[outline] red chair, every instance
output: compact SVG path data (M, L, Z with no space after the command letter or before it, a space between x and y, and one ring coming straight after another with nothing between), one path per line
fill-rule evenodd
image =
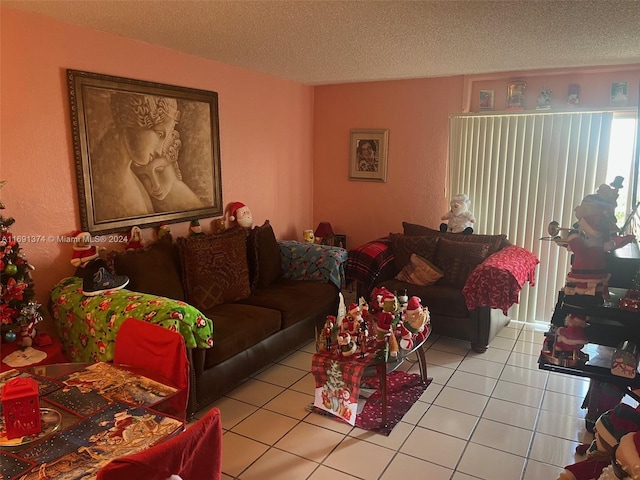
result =
M117 334L114 349L114 363L132 366L155 373L172 382L181 391L170 400L171 411L169 413L181 418L185 418L189 395L189 364L184 339L181 334L151 323L130 318L123 322Z
M100 469L97 475L97 480L121 480L125 479L164 480L179 478L183 480L221 480L222 444L222 430L219 409L213 408L184 432L175 437L135 454L114 459Z

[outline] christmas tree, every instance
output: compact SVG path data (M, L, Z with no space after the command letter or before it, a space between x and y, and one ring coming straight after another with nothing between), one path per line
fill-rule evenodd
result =
M30 274L35 268L29 264L24 253L17 240L10 231L10 227L15 223L15 219L0 216L0 324L4 340L11 341L16 340L16 330L20 329L20 341L23 346L31 346L31 340L35 333L34 325L42 319L41 306L34 301L35 295L34 283ZM0 210L5 206L0 201Z

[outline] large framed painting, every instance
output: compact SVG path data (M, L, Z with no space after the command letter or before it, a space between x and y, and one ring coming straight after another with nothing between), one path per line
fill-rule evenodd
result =
M357 180L386 182L387 166L388 138L388 130L384 129L373 129L369 130L351 130L350 135L350 153L349 180Z
M82 229L93 234L123 231L135 225L146 226L217 216L223 214L222 199L218 106L218 93L68 69L67 74L73 141Z

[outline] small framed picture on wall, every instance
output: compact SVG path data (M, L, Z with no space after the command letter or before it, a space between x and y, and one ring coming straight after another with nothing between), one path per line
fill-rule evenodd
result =
M613 82L611 85L611 89L610 93L611 99L611 105L616 106L626 106L628 103L628 82Z
M520 111L524 109L525 92L526 88L526 82L522 81L513 81L508 84L508 92L506 106L506 110L516 110Z
M479 97L479 110L481 111L494 110L494 90L481 90Z

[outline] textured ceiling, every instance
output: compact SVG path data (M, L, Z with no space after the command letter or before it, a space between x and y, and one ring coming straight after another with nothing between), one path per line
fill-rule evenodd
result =
M264 0L260 1L110 0L41 1L1 0L2 5L45 15L66 22L109 32L229 64L312 85L539 69L640 63L640 0L520 1L384 1Z

